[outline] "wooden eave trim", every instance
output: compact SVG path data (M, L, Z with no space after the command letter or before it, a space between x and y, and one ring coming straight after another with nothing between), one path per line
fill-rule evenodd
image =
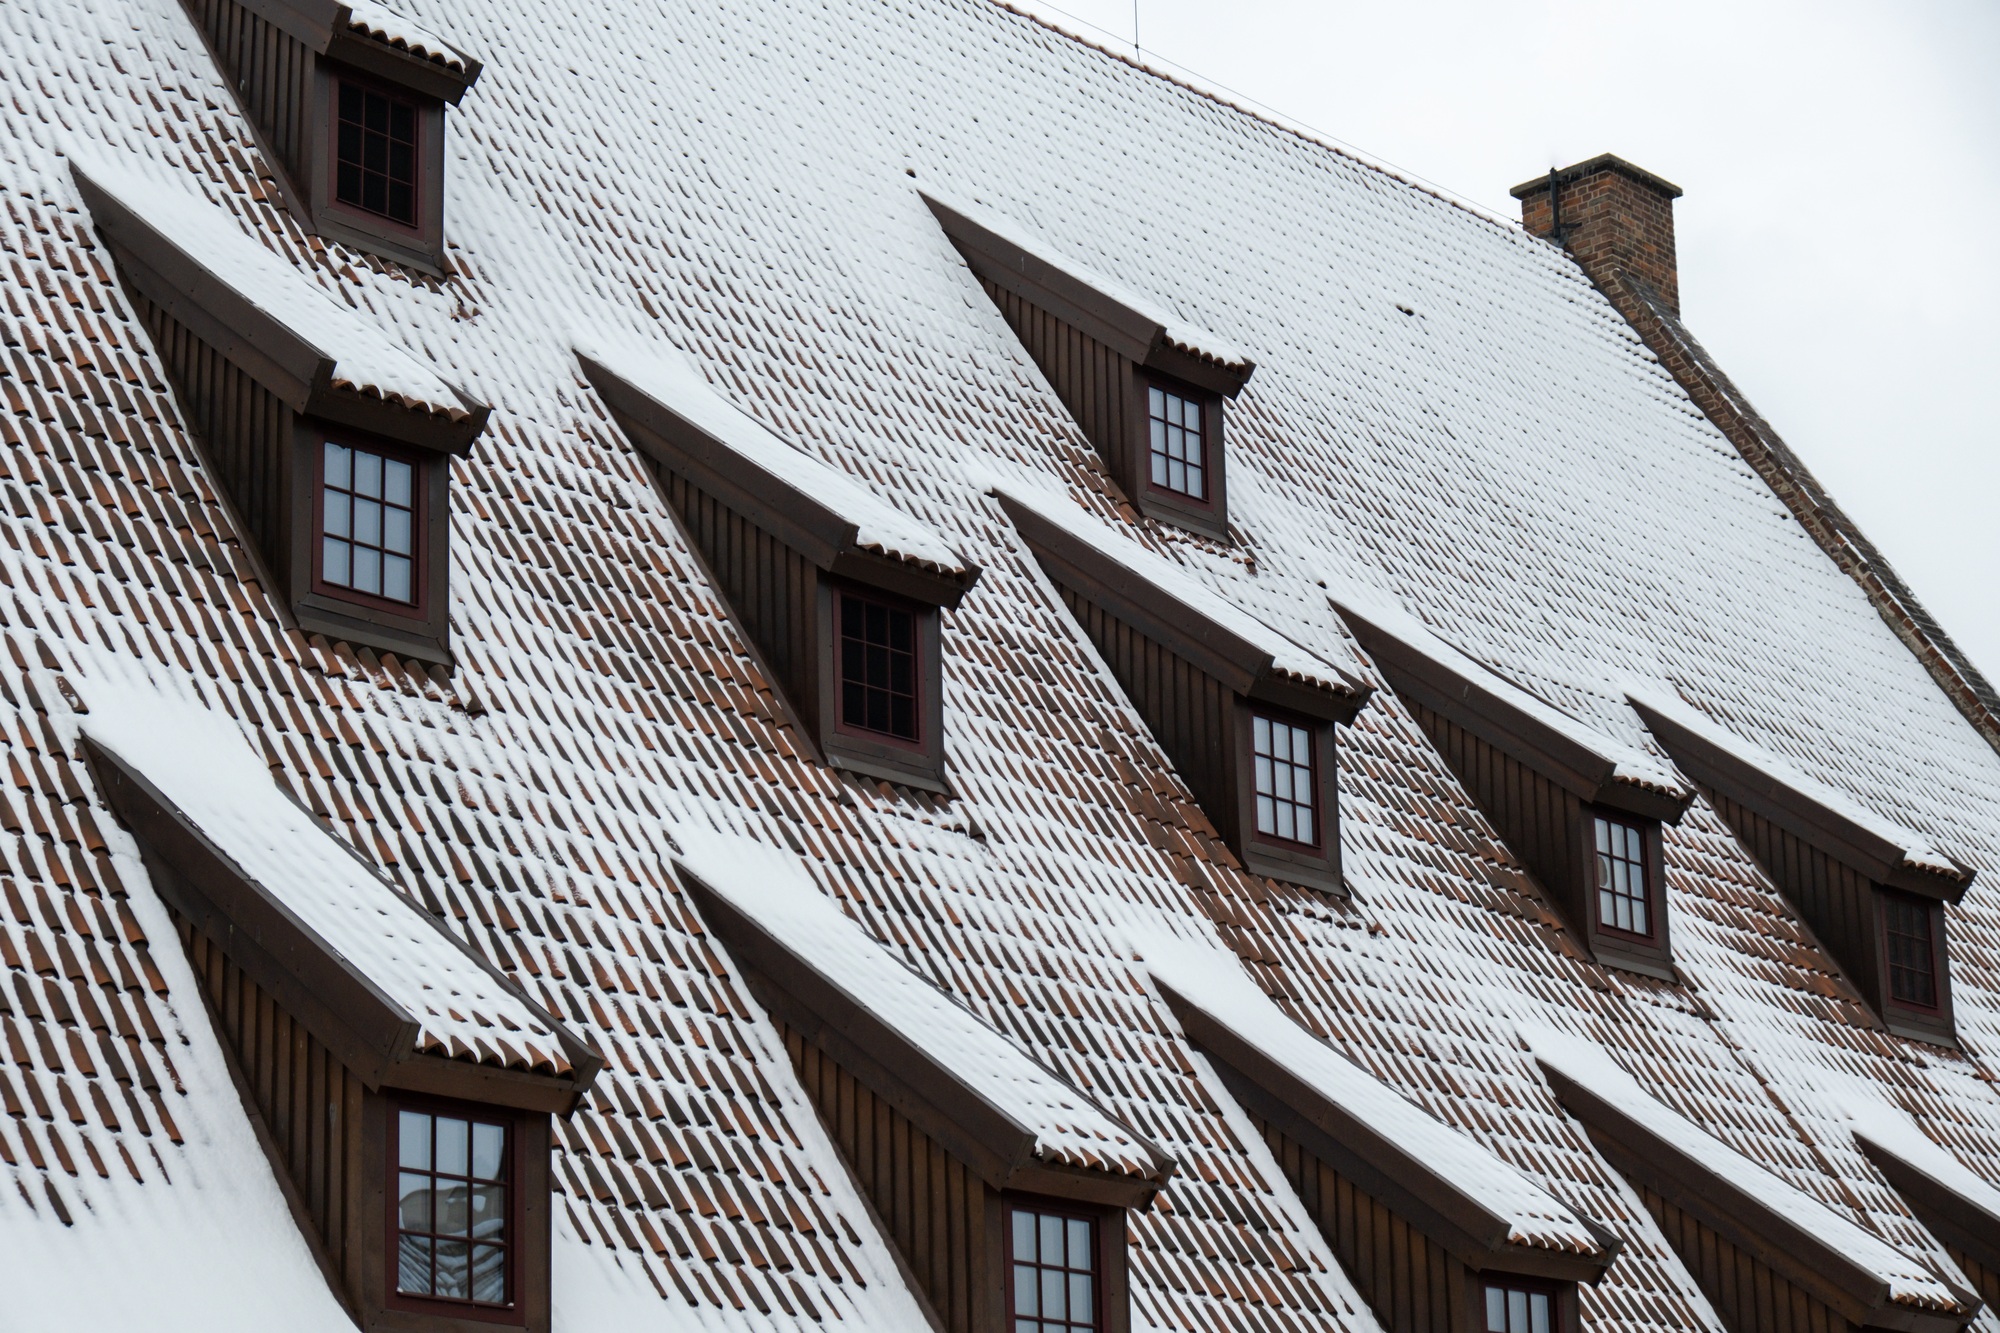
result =
M1953 903L1960 901L1975 875L1971 870L1958 879L1906 864L1904 848L1780 778L1743 759L1634 696L1632 704L1678 765L1693 781L1750 810L1877 883Z
M107 746L85 734L81 749L107 805L165 873L155 877L155 886L168 905L217 942L227 956L280 1003L369 1087L415 1086L404 1079L440 1079L456 1088L476 1086L501 1089L505 1095L487 1098L436 1085L431 1090L509 1105L527 1105L517 1098L535 1098L534 1108L567 1114L604 1065L604 1057L528 998L513 982L456 936L433 923L436 932L548 1023L572 1068L567 1074L553 1075L435 1057L417 1049L421 1023L207 838L175 803ZM431 1062L455 1067L450 1074L431 1073Z
M1239 695L1278 705L1321 721L1349 723L1368 700L1369 688L1356 681L1345 691L1317 687L1295 679L1276 669L1272 653L1192 609L1032 508L998 492L996 497L1050 577L1066 586Z
M1913 1209L1923 1223L1946 1243L1962 1250L1982 1266L2000 1272L2000 1219L1900 1156L1886 1146L1875 1142L1862 1129L1854 1133L1855 1144Z
M1035 1153L1037 1136L911 1038L891 1028L704 881L686 863L676 862L680 877L710 930L729 950L764 1005L782 1021L889 1102L993 1188L1026 1190L1088 1202L1140 1207L1162 1187L1175 1166L1170 1157L1137 1134L1131 1136L1154 1161L1154 1173L1143 1178L1112 1170L1095 1171L1040 1160Z
M982 572L961 557L962 573L954 574L859 546L858 525L818 501L787 478L764 469L640 387L587 355L577 354L577 362L632 444L658 464L687 480L803 556L820 569L931 606L955 608Z
M975 275L1032 303L1131 362L1225 397L1235 397L1254 372L1255 365L1227 366L1182 350L1167 339L1165 326L1147 312L1033 254L945 202L920 192L920 196Z
M314 52L364 70L420 94L456 104L477 79L484 66L458 48L450 48L463 66L462 72L398 49L351 28L351 6L338 0L239 0L246 8L311 48Z
M1521 1245L1510 1241L1511 1223L1443 1177L1396 1139L1356 1118L1163 981L1155 981L1189 1039L1207 1054L1237 1100L1297 1141L1476 1270L1490 1269L1567 1280L1596 1281L1615 1256L1619 1244L1598 1226L1589 1223L1603 1248L1592 1256Z
M1426 707L1584 801L1662 823L1678 824L1693 797L1691 791L1675 795L1618 778L1616 761L1541 721L1474 677L1456 670L1349 606L1336 602L1338 611L1397 694Z
M1582 1121L1593 1139L1613 1164L1823 1301L1855 1324L1933 1333L1962 1327L1978 1309L1978 1297L1940 1277L1959 1300L1963 1314L1928 1311L1892 1300L1888 1283L1798 1224L1756 1194L1654 1133L1622 1108L1545 1062L1543 1071L1562 1105Z
M383 1087L452 1098L473 1103L568 1116L579 1103L584 1091L601 1067L602 1060L579 1077L557 1077L450 1058L427 1051L388 1067L381 1082Z
M80 169L71 173L126 282L297 413L322 417L426 450L464 455L488 423L490 407L460 399L466 415L455 419L422 409L405 407L359 391L335 386L337 360L297 334L291 327L237 293L233 287L180 249Z

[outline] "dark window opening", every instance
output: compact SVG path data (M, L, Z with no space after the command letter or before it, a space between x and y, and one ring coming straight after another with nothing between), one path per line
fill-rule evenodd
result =
M324 444L322 477L320 578L325 584L408 605L416 603L416 464L394 457L329 441Z
M1089 1219L1017 1207L1010 1209L1008 1298L1012 1333L1096 1333L1100 1326L1095 1222Z
M1204 501L1208 498L1207 459L1203 428L1204 405L1200 401L1157 386L1148 387L1148 409L1150 481L1154 486Z
M1882 898L1888 958L1890 997L1897 1002L1927 1009L1937 1008L1937 976L1931 905L1923 899L1899 893L1883 893Z
M335 152L335 197L338 202L373 213L410 228L418 225L418 109L412 104L360 84L342 80L336 83Z
M1255 828L1259 834L1310 846L1318 846L1318 785L1315 772L1313 729L1256 713L1252 719L1252 747L1254 767Z
M1595 818L1595 856L1600 926L1627 934L1649 937L1653 934L1644 832L1639 825L1599 814Z
M405 1108L396 1112L394 1233L392 1239L395 1289L399 1294L493 1306L510 1302L510 1248L513 1242L510 1207L510 1130L507 1123Z
M1556 1333L1556 1295L1545 1289L1510 1283L1488 1281L1484 1287L1484 1333Z
M874 732L911 742L920 740L918 681L918 626L915 612L843 593L838 600L839 624L838 628L840 723L845 727Z

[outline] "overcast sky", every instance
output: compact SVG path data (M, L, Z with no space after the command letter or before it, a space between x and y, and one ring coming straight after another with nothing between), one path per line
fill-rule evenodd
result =
M2000 416L2000 4L1993 0L1514 0L1369 0L1139 0L1144 49L1507 217L1519 216L1507 188L1550 167L1612 151L1683 186L1676 213L1683 315L1694 332L1986 673L2000 685ZM1131 41L1133 0L1016 0L1023 7L1102 40L1062 11Z

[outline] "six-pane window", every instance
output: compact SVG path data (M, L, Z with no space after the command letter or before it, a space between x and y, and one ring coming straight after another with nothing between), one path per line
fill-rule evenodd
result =
M335 200L413 228L418 222L417 174L418 170L418 111L414 105L345 79L336 85Z
M321 580L327 584L401 603L415 603L415 466L407 461L328 441L324 446L322 514Z
M916 612L844 593L838 601L838 652L840 724L913 742L920 739L918 676L919 631Z
M1153 485L1199 500L1207 499L1206 457L1203 434L1203 403L1157 386L1149 386L1148 395L1150 479Z
M470 1118L401 1108L397 1114L395 1268L398 1293L492 1305L508 1304L509 1180L508 1126Z
M1488 1282L1485 1287L1485 1333L1555 1333L1555 1296L1547 1290L1509 1284Z
M1652 934L1644 833L1638 825L1602 815L1595 816L1595 844L1600 925L1632 935L1648 936Z
M1024 1208L1012 1208L1010 1241L1012 1333L1095 1333L1099 1328L1094 1221Z
M1925 900L1905 894L1884 892L1883 900L1889 969L1890 996L1897 1002L1928 1008L1937 1007L1937 991L1931 907Z
M1260 713L1252 718L1252 744L1254 768L1255 826L1259 834L1307 845L1319 843L1313 731Z

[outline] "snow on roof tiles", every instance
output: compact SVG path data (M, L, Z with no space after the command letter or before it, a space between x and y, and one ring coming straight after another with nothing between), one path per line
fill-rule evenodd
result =
M934 1059L939 1076L954 1080L1034 1136L1036 1155L1050 1162L1149 1178L1164 1174L1159 1153L1073 1086L1054 1074L863 930L816 886L797 857L772 847L695 825L675 828L682 849L676 861L719 895L774 935L784 948L842 994L845 1001L872 1016Z
M1288 1016L1250 979L1234 956L1216 947L1156 934L1139 937L1139 948L1153 977L1366 1127L1407 1157L1406 1169L1427 1172L1445 1189L1463 1194L1478 1207L1505 1222L1510 1243L1587 1255L1602 1255L1605 1245L1600 1233L1523 1172L1504 1161L1460 1129L1442 1123Z
M419 25L374 0L345 0L348 12L347 25L352 30L423 60L440 65L454 72L463 73L468 67L467 57L450 44Z
M141 683L87 679L78 683L89 705L80 729L161 791L208 841L419 1025L414 1049L502 1067L568 1073L571 1061L546 1017L516 995L348 847L332 837L272 780L271 770L246 742L237 722Z
M603 1049L611 1061L555 1137L556 1333L682 1318L702 1329L918 1328L893 1262L763 1023L719 969L667 866L669 821L730 819L842 869L852 914L980 1016L1185 1164L1130 1228L1134 1325L1206 1333L1372 1330L1375 1322L1259 1145L1185 1073L1189 1055L1107 926L1143 909L1219 935L1290 1008L1435 1117L1462 1128L1630 1243L1581 1301L1586 1327L1720 1332L1721 1322L1655 1225L1557 1105L1500 1015L1584 1017L1735 1149L1823 1203L1855 1196L1908 1253L1950 1265L1861 1155L1823 1092L1832 1074L1892 1090L1984 1180L2000 1182L2000 1116L1983 1052L2000 1049L2000 758L1558 249L981 0L684 6L601 0L587 23L555 0L404 0L495 71L449 115L449 279L439 282L299 234L235 100L178 0L19 0L0 9L3 100L0 430L0 736L9 764L0 835L0 1216L43 1237L29 1265L0 1263L24 1310L123 1280L59 1215L140 1217L167 1251L174 1217L240 1206L214 1179L267 1173L207 1032L205 1003L128 856L102 854L63 685L113 648L266 736L285 783L387 876ZM1607 736L1645 740L1615 680L1678 681L1711 717L1983 871L1947 916L1962 1051L1918 1047L1883 1033L1760 870L1699 799L1664 839L1679 984L1588 965L1391 691L1379 691L1340 738L1344 904L1240 871L989 499L977 469L1000 464L1111 502L1098 460L916 194L920 185L1032 220L1050 245L1239 335L1261 364L1228 413L1232 548L1185 547L1204 583L1330 663L1352 649L1315 579L1362 570L1469 654ZM452 462L452 670L434 672L295 632L247 547L73 189L65 152L135 153L229 207L294 272L494 405L491 449ZM803 748L640 462L579 382L568 329L659 327L759 419L942 534L987 572L945 624L947 802L825 770ZM311 1260L245 1248L241 1264L297 1297ZM270 1326L241 1284L216 1288L202 1321Z
M243 232L227 213L163 177L160 166L92 147L72 150L72 164L79 183L100 190L125 216L226 285L241 300L262 311L333 362L333 383L458 422L472 414L446 381L381 330L301 274L298 269Z
M1925 1265L1821 1201L1804 1193L1653 1097L1602 1049L1587 1041L1549 1029L1524 1027L1522 1035L1539 1062L1616 1107L1658 1142L1696 1163L1710 1176L1723 1181L1789 1221L1800 1231L1884 1283L1893 1302L1925 1309L1948 1310L1964 1308L1964 1295L1943 1284Z

